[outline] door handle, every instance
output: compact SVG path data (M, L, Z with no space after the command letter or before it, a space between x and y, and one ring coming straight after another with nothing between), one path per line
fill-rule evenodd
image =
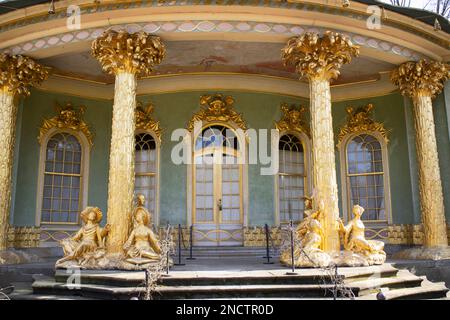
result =
M218 199L218 202L217 203L219 211L222 211L222 199Z

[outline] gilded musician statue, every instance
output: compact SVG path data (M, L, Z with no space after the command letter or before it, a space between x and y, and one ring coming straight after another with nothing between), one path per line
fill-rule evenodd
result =
M102 229L99 224L102 219L102 213L100 209L96 207L86 207L80 214L83 224L80 230L71 238L63 239L60 243L64 252L64 257L60 259L56 262L56 267L61 268L68 267L68 264L83 267L88 267L96 263L94 262L105 255L104 245L105 239L109 231L109 225L107 225Z
M147 209L144 207L145 201L145 197L141 194L137 196L137 206L133 213L134 227L128 239L123 247L127 258L127 262L137 265L141 265L143 266L150 263L158 261L161 259L161 250L157 236L154 233L148 226L151 221L151 216Z
M331 263L331 259L329 255L323 251L324 234L321 222L324 209L324 205L323 201L319 201L319 207L316 211L312 209L312 199L305 196L305 212L306 216L302 222L297 226L295 234L294 257L294 263L296 267L326 267ZM280 255L280 262L285 265L292 266L291 252L290 248L286 248Z
M339 231L343 240L344 250L352 252L357 255L366 260L368 265L379 264L383 264L386 258L386 254L383 250L385 245L382 241L374 240L367 240L365 237L365 227L361 217L364 211L364 208L358 205L354 205L352 210L354 217L344 226L343 222L339 218Z

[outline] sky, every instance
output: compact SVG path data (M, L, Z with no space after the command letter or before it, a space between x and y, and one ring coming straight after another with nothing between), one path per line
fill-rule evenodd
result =
M410 2L410 6L413 7L423 9L426 5L427 7L427 9L431 9L431 7L435 7L436 5L436 1L440 1L438 0L411 0ZM391 4L389 0L380 0L378 1L387 3ZM428 3L428 7L427 5Z

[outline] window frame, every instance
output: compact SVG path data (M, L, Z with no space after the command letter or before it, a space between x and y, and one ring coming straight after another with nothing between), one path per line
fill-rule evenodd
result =
M276 149L278 153L277 157L278 159L278 170L276 175L274 175L274 191L275 200L274 198L275 210L275 225L287 224L281 221L280 209L279 188L280 170L279 147L280 139L285 135L293 135L298 138L303 147L304 159L304 196L309 196L313 189L312 185L311 166L312 162L311 145L311 141L307 134L301 131L293 130L288 130L284 131L280 131L278 137L274 142L276 145ZM299 222L298 220L293 222Z
M339 149L340 157L341 185L342 197L343 217L346 222L352 220L352 216L351 207L352 209L350 194L351 196L349 177L351 176L348 172L349 167L348 162L348 146L355 137L362 135L369 135L375 138L381 146L381 153L383 169L382 177L383 176L384 199L386 215L386 220L364 220L363 218L364 223L373 226L385 226L392 223L392 213L390 192L389 169L389 160L386 140L378 131L362 130L346 135L343 139ZM378 172L373 174L379 174Z
M90 156L91 146L88 139L82 132L67 128L57 128L55 127L48 130L41 140L40 148L38 178L35 221L35 226L40 227L45 230L58 230L62 229L67 230L76 230L81 225L81 221L78 216L77 222L72 223L42 222L42 213L45 171L47 148L49 140L54 136L60 133L68 134L74 136L80 144L82 152L81 156L80 183L79 198L80 211L87 207L88 201L89 172Z
M160 218L160 213L159 215L160 209L160 154L161 142L159 138L154 131L150 130L140 129L136 129L134 134L135 140L134 144L136 149L136 136L140 134L147 134L151 135L155 143L156 156L155 185L155 208L154 212L151 212L153 225L156 227L159 226ZM134 166L134 178L136 178L136 170ZM135 198L138 194L134 194ZM136 162L134 162L135 167ZM148 200L146 198L146 203Z

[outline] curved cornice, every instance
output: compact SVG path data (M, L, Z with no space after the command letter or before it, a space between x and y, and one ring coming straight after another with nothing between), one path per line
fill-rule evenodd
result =
M291 2L269 1L259 1L238 5L238 1L225 1L227 5L201 5L202 1L190 0L160 4L156 1L104 1L96 7L91 1L79 0L77 1L61 1L55 2L59 11L54 15L42 14L48 10L47 5L38 5L0 16L0 48L17 53L28 54L37 58L47 57L64 52L86 49L98 33L111 26L130 28L143 28L149 32L159 34L167 40L223 39L227 40L284 42L291 36L302 30L316 31L333 30L347 33L353 37L359 37L365 50L362 54L389 61L393 63L398 63L424 56L437 60L445 59L450 56L448 36L442 32L436 32L430 26L393 12L389 12L389 18L383 21L381 30L370 30L366 28L367 5L352 2L351 8L346 8L333 4L326 5L326 1L299 1ZM66 28L66 14L64 10L68 3L80 5L82 9L81 30L71 31ZM295 27L301 28L292 32ZM240 23L242 28L236 28Z
M268 76L232 73L199 73L197 74L162 75L139 80L137 94L140 96L150 94L158 94L194 91L242 91L257 92L305 98L309 98L309 90L308 83L301 81ZM105 84L98 82L87 81L53 75L39 87L39 89L52 92L97 99L112 100L114 95L114 84ZM379 79L331 86L332 101L346 101L389 94L397 90L389 79L389 72L379 73Z

